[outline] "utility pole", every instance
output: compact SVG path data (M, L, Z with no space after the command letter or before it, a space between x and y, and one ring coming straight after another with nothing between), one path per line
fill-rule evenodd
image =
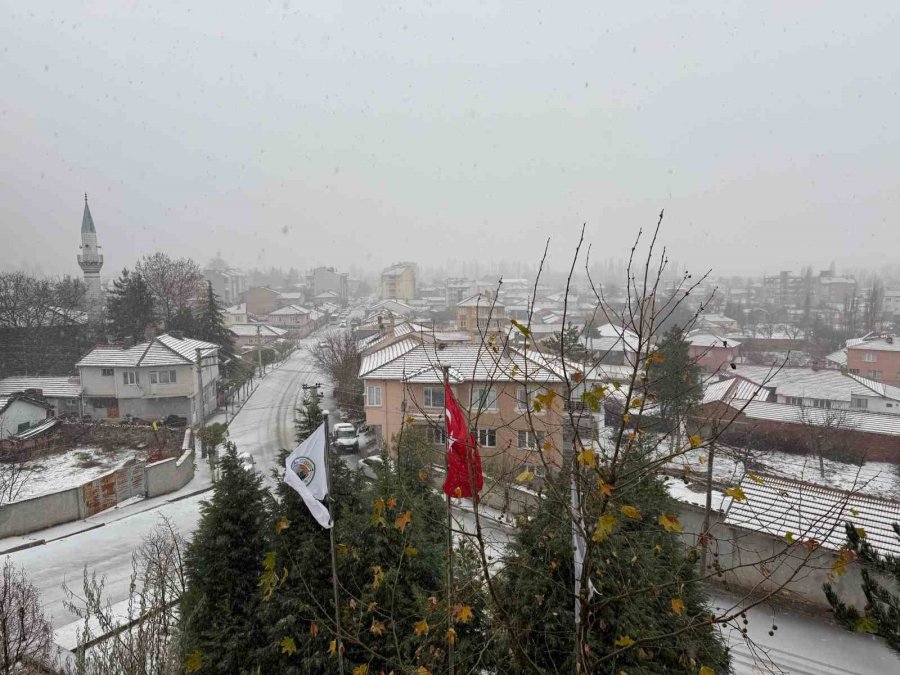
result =
M196 355L198 371L198 385L199 407L200 412L199 419L199 426L203 426L205 415L203 395L202 359L202 350L198 347L195 351Z
M260 378L264 373L264 369L261 346L262 348L261 339L261 325L257 324L256 328L257 336L257 341L258 361L260 373Z

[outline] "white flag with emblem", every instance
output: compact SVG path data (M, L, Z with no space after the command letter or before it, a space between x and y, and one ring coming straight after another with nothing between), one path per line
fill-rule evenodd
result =
M322 424L286 458L284 481L298 492L312 515L323 528L330 528L332 524L330 513L325 505L321 503L327 494L327 482L325 462L326 440L325 424Z

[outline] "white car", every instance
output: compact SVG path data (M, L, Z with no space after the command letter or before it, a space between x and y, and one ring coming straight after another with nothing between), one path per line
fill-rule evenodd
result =
M241 463L243 469L249 472L256 471L256 463L254 458L251 453L247 452L243 452L238 455L238 458Z
M332 444L338 452L344 452L357 453L359 450L359 440L357 431L353 424L345 423L338 423L333 426L332 435Z

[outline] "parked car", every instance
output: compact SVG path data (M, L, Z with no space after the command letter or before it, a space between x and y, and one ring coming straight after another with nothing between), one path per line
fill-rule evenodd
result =
M238 458L241 463L243 469L249 472L256 471L256 463L254 458L252 454L248 452L243 452L238 455Z
M359 450L359 440L356 428L352 424L346 423L338 423L333 426L332 437L332 446L339 452L346 452L357 453Z

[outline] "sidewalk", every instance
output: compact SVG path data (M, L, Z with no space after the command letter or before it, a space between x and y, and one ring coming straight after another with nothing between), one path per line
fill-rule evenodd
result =
M170 493L149 499L139 498L128 500L114 507L83 520L72 521L34 532L0 539L0 555L6 554L74 536L157 508L164 505L182 500L212 490L212 479L209 463L206 458L201 458L199 446L194 455L195 470L194 477L183 487ZM255 378L253 387L244 399L238 401L234 416L229 413L229 421L236 416L257 389L262 378ZM218 409L206 419L206 424L225 421L225 410ZM267 375L282 364L276 364L267 370Z

